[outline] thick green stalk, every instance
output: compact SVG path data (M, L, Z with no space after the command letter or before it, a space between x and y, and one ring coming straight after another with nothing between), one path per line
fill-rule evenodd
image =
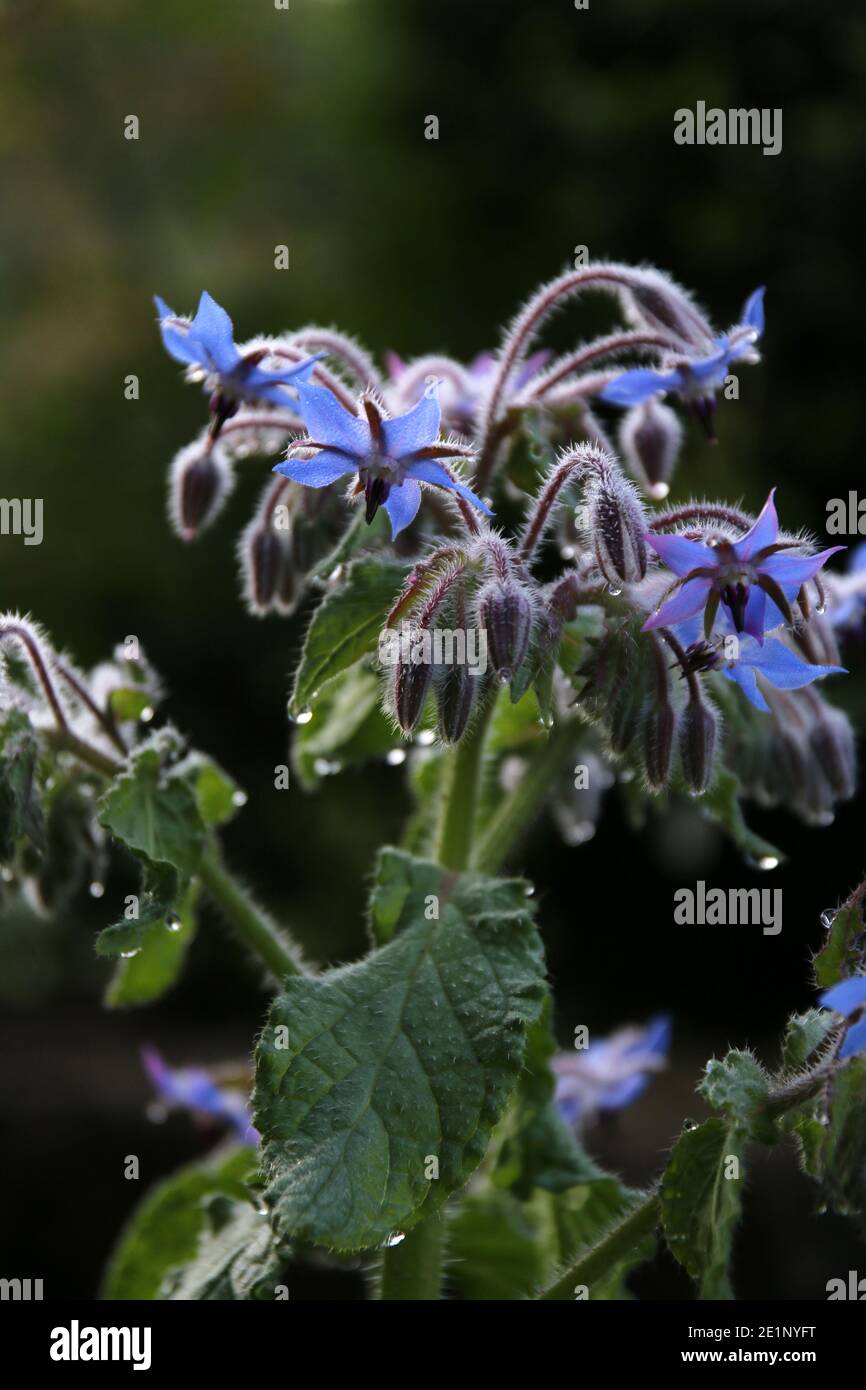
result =
M424 1220L408 1234L402 1242L385 1250L381 1264L378 1298L390 1301L438 1301L441 1295L442 1264L444 1249L444 1218L438 1213Z
M456 871L467 869L471 861L480 786L484 746L488 727L498 691L486 695L485 701L466 735L449 754L442 797L437 848L437 861L442 867Z
M480 872L491 874L497 872L519 838L538 813L556 777L562 770L569 747L575 742L574 724L564 723L554 727L543 745L539 747L514 790L501 803L480 837L471 865Z
M223 867L215 844L205 852L197 870L197 875L234 930L264 963L279 982L290 976L302 973L300 965L291 952L282 933L255 904L244 889Z
M642 1240L653 1232L660 1219L660 1206L657 1192L653 1190L615 1227L611 1230L593 1247L584 1253L545 1291L538 1296L542 1300L565 1300L574 1298L576 1286L585 1286L591 1292L592 1286L609 1274L622 1259Z

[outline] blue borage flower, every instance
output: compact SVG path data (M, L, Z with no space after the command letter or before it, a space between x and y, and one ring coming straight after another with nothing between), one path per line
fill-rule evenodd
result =
M143 1046L141 1053L144 1068L160 1099L170 1106L207 1114L230 1124L243 1142L253 1146L258 1144L260 1136L251 1123L248 1103L238 1091L218 1087L205 1070L194 1068L175 1069L168 1066L157 1049Z
M736 639L736 654L728 655L724 638L719 645L711 645L699 637L697 620L676 626L675 634L686 649L686 657L693 670L717 670L729 680L738 685L753 705L761 711L768 712L770 708L760 689L758 678L779 689L800 689L828 675L848 673L842 666L813 664L803 660L788 646L777 638L770 637L762 645L749 636Z
M420 401L406 413L390 420L371 396L361 396L359 414L351 415L329 390L301 382L297 384L298 409L311 437L298 439L289 446L288 459L273 470L300 484L320 489L356 472L358 476L357 490L365 493L367 523L371 522L381 505L389 515L393 539L414 520L420 506L422 482L454 492L486 515L492 515L486 505L439 461L467 452L460 444L439 443L440 409L435 385L427 388ZM313 459L294 458L298 451L319 450Z
M831 555L846 547L836 546L814 555L795 555L783 553L802 543L794 541L780 542L773 488L758 519L744 536L736 541L725 539L712 544L689 540L686 536L648 533L645 538L668 567L679 577L671 589L677 591L644 622L643 631L676 625L704 609L705 635L710 637L720 604L724 604L736 633L746 633L763 645L765 631L793 621L791 607L802 585L813 578Z
M644 402L659 393L675 392L695 410L709 431L715 402L714 392L723 385L732 363L739 360L755 364L759 359L755 345L763 333L765 324L763 301L765 291L762 286L751 295L744 306L741 321L727 333L717 336L712 343L712 350L703 355L672 357L669 369L634 368L627 371L610 381L600 393L600 400L622 407L630 407Z
M665 1068L671 1039L671 1018L666 1015L657 1015L643 1028L620 1029L608 1038L591 1043L587 1049L557 1054L551 1061L556 1079L555 1102L564 1118L576 1127L600 1112L610 1112L624 1108L637 1099L647 1086L650 1075Z
M327 354L321 353L280 370L264 371L259 365L268 355L267 346L242 355L234 342L232 322L227 312L203 290L195 317L191 320L176 315L158 295L154 299L160 318L160 331L166 351L177 361L191 367L200 367L206 374L205 388L212 391L211 411L220 423L235 413L241 400L258 400L277 405L287 406L294 403L284 388L307 380L316 362Z
M866 975L845 979L822 994L818 1002L823 1008L835 1011L849 1020L847 1031L838 1053L839 1059L844 1059L866 1050Z

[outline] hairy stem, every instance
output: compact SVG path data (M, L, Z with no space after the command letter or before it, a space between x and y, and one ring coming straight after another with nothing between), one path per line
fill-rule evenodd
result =
M652 1234L660 1219L660 1206L657 1191L653 1190L617 1225L598 1241L596 1245L583 1253L550 1287L538 1296L542 1300L572 1300L576 1286L584 1286L591 1292L592 1286L607 1276L630 1251L646 1237Z
M444 1222L441 1213L429 1217L410 1232L402 1242L385 1250L381 1262L378 1298L389 1301L435 1301L440 1299L444 1248Z
M544 743L537 751L516 787L500 804L480 838L472 860L472 867L480 872L491 874L498 870L522 835L538 814L554 780L562 770L566 755L574 740L576 726L569 721L555 726Z
M289 947L282 933L256 905L244 889L223 866L217 847L214 843L204 854L197 869L197 875L210 896L221 910L228 922L245 943L263 962L279 983L289 976L302 974L301 967Z
M470 865L478 802L484 743L497 692L495 690L486 696L470 729L449 756L442 799L436 859L442 867L460 872Z

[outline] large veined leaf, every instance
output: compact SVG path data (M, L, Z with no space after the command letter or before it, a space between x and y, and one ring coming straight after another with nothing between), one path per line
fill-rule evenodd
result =
M391 850L381 861L389 870L374 889L372 917L382 916L376 905L380 883L389 897L392 940L362 961L319 977L291 979L273 1005L258 1045L254 1117L263 1137L263 1160L268 1182L266 1197L278 1237L299 1237L343 1251L375 1247L437 1209L475 1170L514 1087L523 1063L526 1027L539 1014L545 991L542 954L522 882L468 875L456 878ZM403 887L399 888L398 859L405 861Z
M327 592L315 612L307 634L296 675L290 710L296 715L312 703L321 687L365 655L376 651L380 632L407 572L407 566L378 558L354 561L340 585Z

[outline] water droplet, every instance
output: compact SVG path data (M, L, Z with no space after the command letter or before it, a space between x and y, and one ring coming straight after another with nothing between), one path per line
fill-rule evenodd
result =
M335 775L341 771L343 765L338 761L319 757L314 760L313 769L317 776L324 777Z
M570 560L574 559L576 553L575 548L569 545L567 545L560 548L560 555L563 560Z
M826 909L821 913L820 920L820 925L826 930L830 930L833 925L837 913L837 909Z
M434 731L428 729L420 732L415 740L420 746L428 747L432 745L435 741L436 736Z
M651 499L655 501L662 501L669 495L670 489L669 485L664 482L658 482L650 486L648 494Z
M89 895L95 899L99 899L103 897L105 890L104 885L99 881L95 880L89 884Z
M171 913L165 917L165 926L168 931L175 933L181 930L182 924L181 918L177 914Z
M143 723L149 723L154 718L155 710L149 705L143 708L139 716L140 721Z
M0 870L0 876L4 882L9 883L14 880L14 872L7 866L3 866Z
M822 616L826 611L827 607L826 601L820 601L816 606L816 612Z
M394 1232L389 1235L383 1244L383 1248L392 1248L402 1243L405 1239L405 1233L401 1232Z
M607 587L608 592L610 595L615 597L621 595L622 591L622 588L615 585L610 582Z
M125 952L121 952L120 955L122 959L131 959L140 954L140 948L135 948Z
M246 793L239 789L233 792L231 799L234 806L239 807L246 805L248 798Z
M398 766L404 763L407 757L407 753L405 749L401 748L395 748L390 750L386 756L386 761L389 766Z
M342 564L338 564L330 574L328 577L330 583L334 583L338 582L342 576L343 572L343 568Z
M524 891L524 896L529 899L535 895L535 887L529 883Z
M698 1122L691 1118L684 1119L682 1127L683 1131L690 1132L695 1130L699 1127Z
M778 867L780 861L777 856L768 855L760 857L757 861L757 868L763 871L770 871Z
M571 847L577 847L587 842L593 838L596 832L596 826L590 821L580 821L569 825L564 835L565 843Z
M307 724L313 719L313 712L307 707L303 707L295 717L294 715L294 722L302 726Z

